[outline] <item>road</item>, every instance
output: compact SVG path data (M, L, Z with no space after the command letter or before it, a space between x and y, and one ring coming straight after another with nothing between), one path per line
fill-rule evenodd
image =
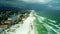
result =
M16 33L13 34L34 34L34 29L31 29L35 27L33 27L35 25L33 25L35 17L34 19L33 15L29 14L31 15L24 21L22 25L20 25L20 28L16 29ZM32 26L32 28L30 27Z
M35 34L35 29L34 24L35 16L34 18L32 11L29 15L29 16L25 21L24 19L23 24L17 24L13 26L8 30L11 30L7 32L8 28L4 33L9 34ZM17 27L18 27L18 28L17 29Z

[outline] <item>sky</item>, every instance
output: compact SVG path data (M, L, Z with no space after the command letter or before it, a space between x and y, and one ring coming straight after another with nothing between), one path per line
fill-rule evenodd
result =
M8 6L13 6L14 7L26 8L28 5L32 5L32 7L30 6L28 8L30 7L32 8L32 7L34 8L34 5L31 4L35 4L36 5L35 7L37 7L37 6L41 8L42 7L46 8L46 7L50 9L54 9L54 10L60 10L60 0L0 0L0 5L4 5L4 6L7 6L8 5ZM23 7L21 7L22 5ZM39 4L37 5L37 4ZM39 6L38 5L39 5Z
M50 8L60 10L60 0L21 0L28 3L33 3L44 4L45 5ZM46 4L47 4L48 5L46 5Z
M53 0L22 0L22 1L30 3L36 3L45 4L50 2L51 1Z

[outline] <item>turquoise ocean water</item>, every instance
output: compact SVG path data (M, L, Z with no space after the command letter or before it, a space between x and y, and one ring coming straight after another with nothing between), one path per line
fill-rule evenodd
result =
M50 12L50 14L46 12L43 11L41 12L42 11L38 12L36 11L35 13L37 14L34 15L36 19L35 21L35 25L38 32L38 34L60 34L60 18L57 14L56 16L56 12L55 14L51 14Z

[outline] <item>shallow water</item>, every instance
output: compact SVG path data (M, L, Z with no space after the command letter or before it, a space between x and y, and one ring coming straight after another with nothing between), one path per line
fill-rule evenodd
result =
M35 24L37 28L38 34L60 34L60 24L59 26L60 22L59 24L60 20L59 17L60 19L60 17L56 16L57 15L50 14L50 15L43 12L41 12L41 14L38 12L36 12L35 16L36 18L36 22L35 20L36 24ZM51 16L51 17L50 18L50 16Z

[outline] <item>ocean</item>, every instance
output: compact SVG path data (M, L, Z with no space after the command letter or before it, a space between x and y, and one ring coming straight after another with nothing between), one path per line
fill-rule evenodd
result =
M60 17L57 13L53 11L48 13L48 11L35 11L35 15L34 15L36 19L35 21L35 25L38 32L38 34L60 34ZM54 12L54 13L53 14L53 12ZM59 13L59 12L58 11L58 13Z

